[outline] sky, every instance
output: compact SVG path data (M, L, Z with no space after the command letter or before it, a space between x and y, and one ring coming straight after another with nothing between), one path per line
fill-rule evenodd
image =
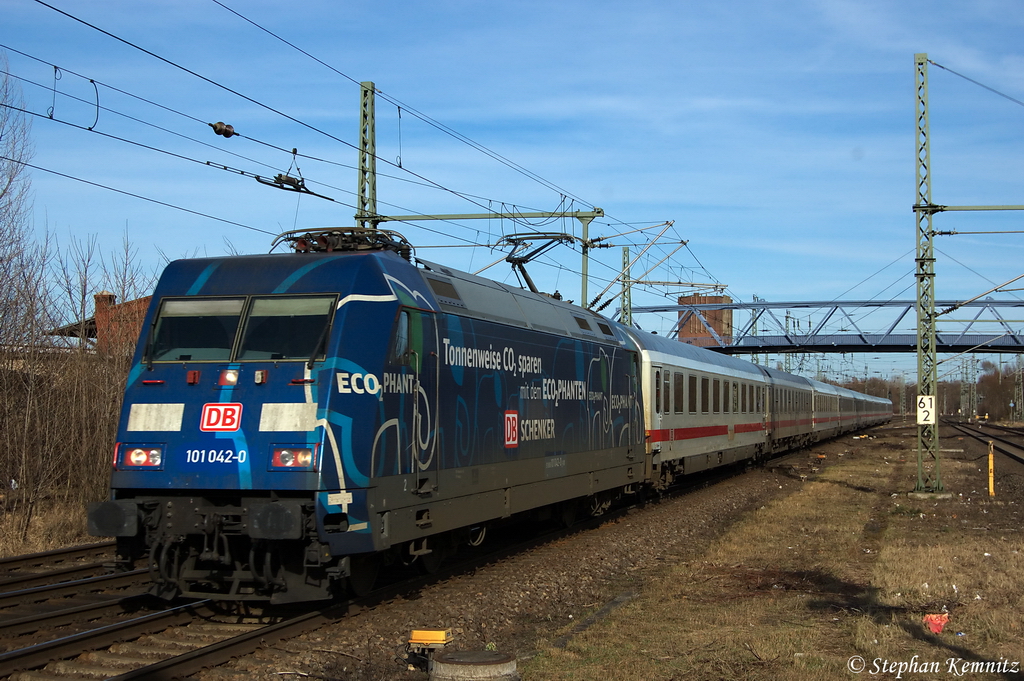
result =
M31 226L39 239L90 242L104 258L113 258L127 237L144 269L157 273L168 258L266 252L282 230L354 225L360 81L376 84L377 212L391 215L604 209L589 231L615 247L591 251L589 298L620 273L623 245L636 255L671 220L673 224L632 268L634 278L676 250L648 279L722 283L734 299L771 301L913 299L915 235L915 52L947 68L929 67L932 199L943 205L1024 205L1024 3L1014 0L887 2L866 0L693 2L681 0L472 2L467 0L290 3L229 0L142 1L0 0L0 49L31 113L33 154ZM1023 273L1024 234L938 236L936 297L962 301ZM419 257L476 272L508 252L493 246L503 234L536 230L580 233L578 221L562 219L533 224L496 220L388 224L416 245ZM563 244L528 266L539 287L579 301L581 253ZM1024 229L1021 212L938 214L939 230L1000 231ZM301 175L310 190L334 201L260 185L252 176ZM633 305L661 304L683 287L651 286L633 290ZM913 356L882 356L869 370L883 373L913 369ZM637 319L646 330L669 330L671 314ZM514 284L513 271L501 261L482 274ZM219 138L208 123L230 123L240 136ZM889 326L878 314L864 320L864 331Z

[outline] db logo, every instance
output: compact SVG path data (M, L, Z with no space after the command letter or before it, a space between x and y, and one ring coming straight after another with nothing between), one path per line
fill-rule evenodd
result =
M518 447L518 411L506 411L504 416L505 448L511 448Z
M208 403L203 405L200 427L201 431L211 432L237 431L240 426L242 403Z

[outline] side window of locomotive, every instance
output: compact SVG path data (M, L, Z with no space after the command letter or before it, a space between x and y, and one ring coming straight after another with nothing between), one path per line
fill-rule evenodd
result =
M245 298L187 298L164 300L154 327L147 355L151 361L229 361Z
M710 381L709 377L701 377L701 412L705 414L709 413L709 403Z
M269 296L254 298L246 321L244 335L236 358L240 361L269 360L307 360L325 357L327 336L335 301L335 296Z
M678 372L674 374L673 394L675 413L679 414L684 412L685 399L684 390L685 389L684 374Z
M406 310L401 310L395 324L395 329L393 334L392 343L391 360L397 363L401 363L407 358L407 354L409 350L409 312Z
M690 374L688 377L688 401L689 413L696 415L698 408L697 376Z

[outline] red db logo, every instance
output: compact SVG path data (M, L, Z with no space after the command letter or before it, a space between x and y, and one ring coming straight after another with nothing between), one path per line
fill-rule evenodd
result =
M242 403L208 403L203 405L200 427L201 431L211 432L237 431L240 426Z
M518 411L506 411L504 415L505 445L506 448L513 448L518 447Z

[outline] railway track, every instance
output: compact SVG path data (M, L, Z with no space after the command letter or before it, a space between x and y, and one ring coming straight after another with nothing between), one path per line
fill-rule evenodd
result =
M0 590L10 590L9 585L18 585L22 588L69 579L78 576L96 573L103 570L106 562L111 558L114 542L110 541L0 559Z
M459 557L432 575L410 576L410 568L396 570L386 585L364 598L337 602L321 608L288 615L255 608L242 613L225 611L209 600L159 607L158 602L134 595L70 607L42 615L20 617L0 624L0 641L9 641L18 634L49 630L89 620L102 622L87 630L0 653L0 676L16 681L59 681L104 678L120 681L181 678L317 628L362 611L385 605L391 600L459 574L468 573L490 563L589 529L635 511L643 502L634 503L576 523L572 527L536 533L535 527L509 533L517 539L497 549L473 549L460 553ZM721 469L687 480L664 496L675 497L713 484L736 474L737 469ZM769 467L786 466L800 458L800 452L783 455L769 462ZM141 577L138 571L123 576Z
M986 444L991 441L995 450L1024 465L1024 433L1017 429L991 424L980 425L960 423L948 420L945 424L966 435Z

